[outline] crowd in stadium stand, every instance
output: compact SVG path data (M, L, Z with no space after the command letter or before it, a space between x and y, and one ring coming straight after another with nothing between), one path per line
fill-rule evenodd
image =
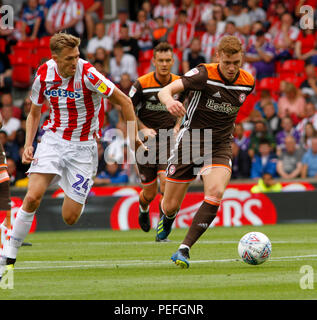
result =
M218 41L223 35L236 35L241 41L245 51L243 68L253 74L256 79L255 91L248 98L238 114L232 145L233 153L233 179L250 178L258 179L265 173L286 179L317 177L317 0L227 0L165 0L139 1L134 12L118 7L117 18L111 22L105 22L103 12L104 0L26 0L15 12L14 29L0 28L0 105L4 123L0 133L0 140L6 151L12 186L25 186L27 182L25 174L26 168L21 161L25 135L25 122L31 106L29 95L33 76L38 66L50 58L49 39L52 34L64 30L82 38L81 57L91 62L97 70L109 78L127 95L136 78L152 70L151 60L154 46L163 40L173 44L175 62L172 72L181 75L200 63L216 62L216 49ZM138 177L134 166L127 161L129 151L126 141L126 127L120 111L120 106L111 105L105 100L105 119L102 129L102 136L98 144L100 158L96 184L137 183ZM122 137L111 144L112 129L121 129ZM41 124L48 118L48 105L44 104ZM115 160L108 164L103 157L104 150ZM15 92L25 92L23 99L14 99ZM301 11L303 5L308 5L311 11ZM39 129L38 140L42 133Z

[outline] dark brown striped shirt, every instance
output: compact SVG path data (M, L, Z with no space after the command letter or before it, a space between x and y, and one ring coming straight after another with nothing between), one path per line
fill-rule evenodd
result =
M140 120L144 123L144 125L157 131L159 129L170 129L174 127L176 122L176 118L168 112L166 106L161 103L158 98L158 93L163 87L161 83L157 79L154 72L151 72L137 79L131 88L129 95L132 100L135 110L136 114ZM180 77L171 73L170 83L180 78Z
M202 64L191 70L181 77L185 91L189 91L189 97L187 105L187 112L184 126L190 129L212 129L212 138L214 143L224 143L230 141L232 134L236 117L239 110L246 98L252 91L254 87L254 79L251 74L242 69L238 73L235 79L230 83L224 78L219 69L219 64L213 63L211 64Z

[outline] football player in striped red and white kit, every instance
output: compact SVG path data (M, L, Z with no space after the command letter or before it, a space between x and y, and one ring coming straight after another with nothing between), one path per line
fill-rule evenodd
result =
M26 122L26 139L22 161L26 164L30 163L28 189L22 205L18 212L13 228L10 240L5 244L0 264L13 267L18 250L29 231L35 213L48 186L53 183L57 183L64 190L65 196L62 208L62 216L66 224L72 225L78 220L82 212L97 169L98 160L96 140L100 125L98 117L102 98L108 98L111 103L121 105L123 114L127 121L132 121L134 128L130 130L129 135L131 146L137 147L143 145L137 136L134 110L131 100L111 82L103 76L89 63L79 58L79 51L80 39L71 35L63 33L57 33L50 39L50 46L52 53L52 59L40 66L34 81L31 94L32 106ZM46 98L50 105L50 113L49 120L42 126L45 131L34 155L32 144L36 134L41 115L41 106Z

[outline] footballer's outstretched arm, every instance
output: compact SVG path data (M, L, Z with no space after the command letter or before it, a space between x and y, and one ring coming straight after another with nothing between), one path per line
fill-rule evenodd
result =
M33 162L33 153L34 149L33 147L33 143L36 133L38 129L41 116L41 107L38 106L32 103L30 112L27 118L26 123L26 135L24 149L22 160L23 163L27 164L31 163L32 160Z
M177 79L168 85L163 88L158 94L158 96L162 104L166 106L168 111L173 115L177 117L181 117L185 115L186 114L186 110L182 103L178 101L173 98L174 95L183 91L184 91L184 88L183 83L181 79Z

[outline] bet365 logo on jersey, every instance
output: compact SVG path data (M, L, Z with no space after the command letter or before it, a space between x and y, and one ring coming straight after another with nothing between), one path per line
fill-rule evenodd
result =
M52 89L54 90L45 90L45 96L50 97L61 97L73 99L80 98L80 93L71 91L69 91L62 89L56 89L58 90Z

